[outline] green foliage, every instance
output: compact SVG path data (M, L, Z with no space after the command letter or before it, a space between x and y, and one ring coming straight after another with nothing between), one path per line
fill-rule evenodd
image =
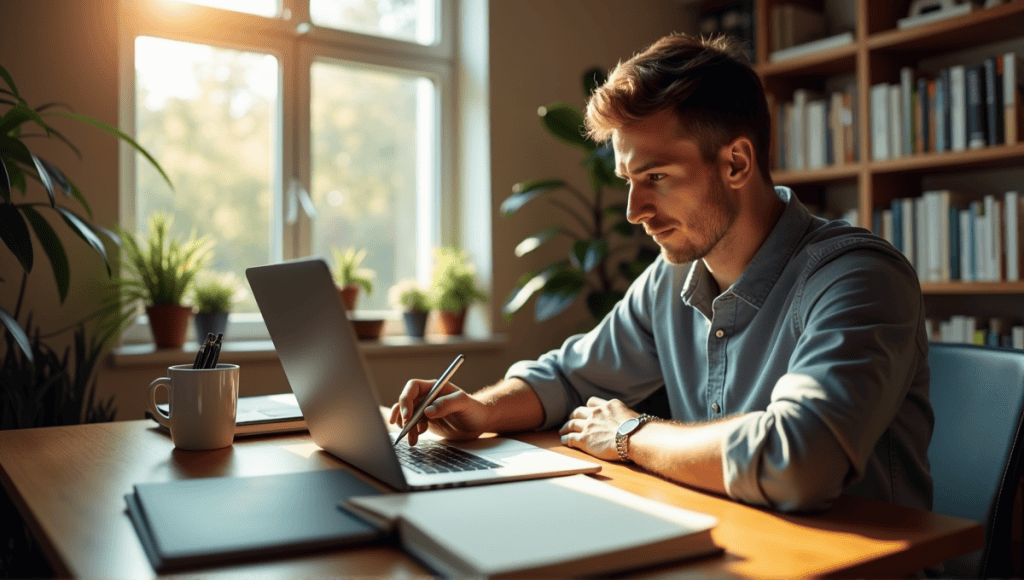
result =
M464 250L450 247L440 247L435 249L435 263L431 289L434 295L434 305L437 310L451 312L458 312L479 301L486 301L488 297L487 293L477 287L475 269Z
M132 319L133 313L113 297L96 312L61 330L44 334L32 321L32 312L22 312L29 274L38 263L33 236L48 260L61 304L65 301L71 286L69 253L54 227L67 227L104 261L108 276L112 274L113 257L107 245L121 243L118 234L91 222L93 213L82 191L59 167L33 153L28 144L55 140L65 145L81 159L81 152L49 122L55 118L88 124L126 143L146 158L170 186L169 178L154 158L128 135L105 123L64 109L69 107L55 102L32 108L21 96L9 72L0 65L0 238L22 269L20 290L6 294L17 298L10 304L0 304L0 334L3 338L0 365L0 429L113 420L114 414L112 400L94 401L95 367L101 355ZM73 329L73 345L58 353L51 340Z
M334 274L336 282L343 287L352 284L357 284L369 295L373 290L373 284L372 280L375 276L375 271L360 266L366 255L366 249L349 248L343 251L336 247L332 247L332 253L335 259L335 265Z
M146 305L181 305L196 275L202 268L212 248L212 244L208 237L196 239L194 231L184 243L169 234L174 219L158 211L149 218L149 235L139 243L130 232L122 231L121 237L125 254L124 271L120 284L124 297L130 301L140 300Z
M92 217L91 209L80 189L56 166L31 152L26 137L41 137L55 139L65 144L80 157L78 149L58 131L48 124L47 118L64 118L92 125L132 146L154 165L169 184L166 174L156 161L130 137L114 127L83 115L57 109L58 105L53 103L32 108L20 95L10 74L0 65L0 76L8 88L0 88L0 238L18 261L26 276L33 270L35 259L31 235L35 234L50 263L61 303L65 300L70 288L70 262L63 244L43 212L55 216L104 259L109 276L111 272L110 257L107 250L107 242L120 243L116 234L89 221ZM0 306L0 321L17 346L32 360L32 352L26 332L18 321L23 292L12 311ZM17 202L14 194L16 189L24 200L30 191L29 182L39 183L46 195L45 200ZM65 199L75 200L88 219L57 202Z
M586 193L572 186L566 180L549 178L525 181L514 185L512 195L501 204L502 217L509 217L533 200L543 198L567 217L568 221L541 230L525 238L515 248L516 256L522 257L557 239L569 239L567 257L522 277L505 302L503 311L508 318L519 311L536 295L534 320L543 321L562 313L583 295L589 311L595 320L603 318L624 295L625 287L657 257L658 253L641 230L626 220L626 183L614 174L614 151L608 143L598 143L582 135L584 120L582 110L568 103L554 103L539 109L540 123L554 138L583 152L581 164L589 177L590 191ZM583 85L585 98L605 80L601 70L593 69L583 75Z
M427 312L431 309L433 301L427 288L424 288L416 279L403 279L396 283L389 291L389 301L393 306L398 307L406 311L414 311Z
M238 291L238 286L230 272L220 275L200 272L196 277L193 289L193 303L199 313L218 312L231 312L235 296Z

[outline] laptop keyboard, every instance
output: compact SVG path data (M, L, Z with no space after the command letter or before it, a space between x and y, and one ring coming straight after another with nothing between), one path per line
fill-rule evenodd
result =
M404 440L395 447L401 465L423 474L462 472L494 468L500 465L481 457L473 455L462 450L431 440L421 440L414 446L410 446Z

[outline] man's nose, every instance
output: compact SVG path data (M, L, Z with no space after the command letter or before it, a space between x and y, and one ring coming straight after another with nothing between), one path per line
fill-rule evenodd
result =
M635 224L640 224L650 219L654 213L654 209L649 196L643 192L643 188L638 188L631 184L628 195L626 217L629 222Z

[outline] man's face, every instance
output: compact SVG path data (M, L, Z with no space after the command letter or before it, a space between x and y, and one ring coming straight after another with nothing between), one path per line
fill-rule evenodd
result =
M613 132L612 142L616 158L616 172L630 183L627 218L631 223L641 224L659 245L666 260L673 264L681 264L705 257L717 247L737 218L737 203L731 191L724 184L716 165L705 163L695 142L684 137L673 112L667 111L652 116L640 123Z

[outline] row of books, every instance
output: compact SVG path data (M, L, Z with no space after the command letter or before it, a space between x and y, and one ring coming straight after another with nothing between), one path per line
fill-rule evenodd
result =
M738 40L742 45L749 62L755 62L756 54L754 14L754 0L734 0L729 2L720 2L715 4L713 9L703 10L699 16L698 27L701 36L713 36L719 34L732 37Z
M774 106L773 121L773 131L776 136L774 155L776 168L787 170L815 169L833 165L857 162L858 141L857 120L857 98L856 85L851 83L842 91L833 92L827 96L811 89L801 88L794 91L793 100Z
M1016 144L1020 138L1022 118L1020 108L1024 69L1020 55L1012 51L986 58L980 64L951 66L931 75L908 66L901 68L899 82L883 82L872 85L870 92L872 159L879 160L929 152L960 151L1004 144Z
M921 282L984 282L1017 281L1021 279L1021 241L1024 236L1024 202L1017 191L986 195L979 200L948 190L926 191L919 197L894 199L889 208L877 208L872 217L872 229L902 252L914 266ZM843 219L854 220L858 217L855 212L848 212Z
M1012 323L1007 319L999 317L988 318L984 317L964 315L954 315L947 319L926 318L926 331L930 340L938 342L974 344L978 345L1020 349L1024 350L1024 325L1019 321Z

